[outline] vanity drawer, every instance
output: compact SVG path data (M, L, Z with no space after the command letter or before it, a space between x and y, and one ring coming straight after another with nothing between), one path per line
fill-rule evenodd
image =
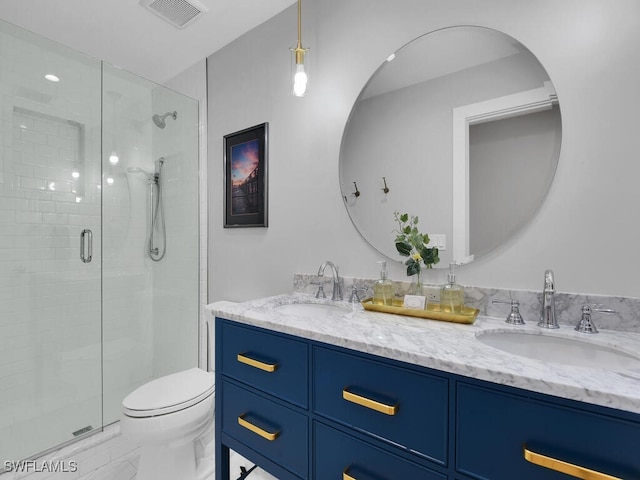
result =
M300 406L306 408L308 404L308 345L303 342L262 331L234 325L222 321L221 328L221 340L222 350L221 359L222 365L218 366L224 374L266 392Z
M285 468L301 478L308 478L308 420L306 416L223 380L222 385L222 392L216 392L216 396L222 394L222 431Z
M343 424L388 440L445 466L447 458L448 398L448 383L446 379L420 373L383 362L319 347L313 347L314 412Z
M640 478L640 457L637 450L640 445L640 424L580 409L548 403L534 399L463 383L459 383L457 387L456 470L477 479L506 480L565 480L571 477L553 470L559 467L558 460L627 480ZM525 460L525 448L531 452L528 456L539 454L550 457L551 468L545 468ZM593 475L585 478L596 479L601 477Z
M314 445L315 451L314 478L320 480L336 479L349 480L388 480L409 479L432 480L447 480L445 476L373 446L318 422L314 422Z

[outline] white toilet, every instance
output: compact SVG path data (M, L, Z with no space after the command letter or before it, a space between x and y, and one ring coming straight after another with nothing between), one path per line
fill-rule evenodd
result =
M158 378L136 389L122 401L121 429L122 433L141 446L141 451L136 480L196 480L196 439L210 427L214 416L214 374L197 368L193 368L188 370Z

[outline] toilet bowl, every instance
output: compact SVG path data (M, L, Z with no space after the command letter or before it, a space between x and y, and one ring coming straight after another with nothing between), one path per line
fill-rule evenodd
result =
M197 368L187 370L156 379L136 389L122 401L121 429L122 433L141 446L141 450L136 480L196 480L196 439L206 431L213 421L214 411L214 374Z

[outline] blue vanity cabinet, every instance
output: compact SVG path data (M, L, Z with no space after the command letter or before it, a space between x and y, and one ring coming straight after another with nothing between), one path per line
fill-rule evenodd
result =
M585 473L578 477L593 480L640 480L640 415L558 398L430 369L218 318L216 322L216 480L236 479L239 472L229 472L229 449L234 450L282 480L568 480L573 477L553 469L566 469L568 464Z
M401 446L407 450L442 465L447 464L448 414L448 382L446 378L430 375L386 362L328 348L314 346L312 352L313 372L312 376L314 389L313 402L314 412L330 420Z
M640 479L640 416L534 394L519 390L494 387L485 382L472 384L457 382L456 400L457 416L455 437L456 441L456 470L471 478L485 480L566 480L572 477L558 471L569 469L575 472L581 469L586 475L577 478L602 479L620 478L627 480ZM527 458L543 465L532 464ZM609 475L604 477L597 473Z
M281 480L398 480L403 479L446 480L448 459L449 385L446 377L426 374L418 368L397 362L217 318L216 323L216 480L237 479L237 472L229 472L229 449L234 450Z
M223 371L225 375L288 401L306 409L308 402L308 386L307 382L308 368L308 347L307 342L296 340L292 337L284 337L261 330L251 329L229 323L222 323L221 328L220 339L223 346L221 350L221 361L216 363L217 368Z
M391 450L376 447L319 422L315 422L313 439L314 449L314 478L318 480L342 479L347 480L402 480L406 479L427 480L446 480L448 476L433 471L410 460L398 457Z
M309 446L308 389L309 348L308 341L260 329L245 326L217 318L216 323L216 403L215 426L216 448L216 479L225 480L232 478L229 469L229 447L259 465L281 480L304 480L309 478Z
M308 421L307 416L270 399L223 380L221 389L222 395L222 430L226 432L251 449L258 451L301 478L307 478L308 462Z

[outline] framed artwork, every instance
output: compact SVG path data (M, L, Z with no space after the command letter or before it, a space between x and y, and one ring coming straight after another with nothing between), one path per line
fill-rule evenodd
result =
M225 207L224 228L245 227L267 227L267 174L268 152L268 123L264 123L224 136L225 178Z

